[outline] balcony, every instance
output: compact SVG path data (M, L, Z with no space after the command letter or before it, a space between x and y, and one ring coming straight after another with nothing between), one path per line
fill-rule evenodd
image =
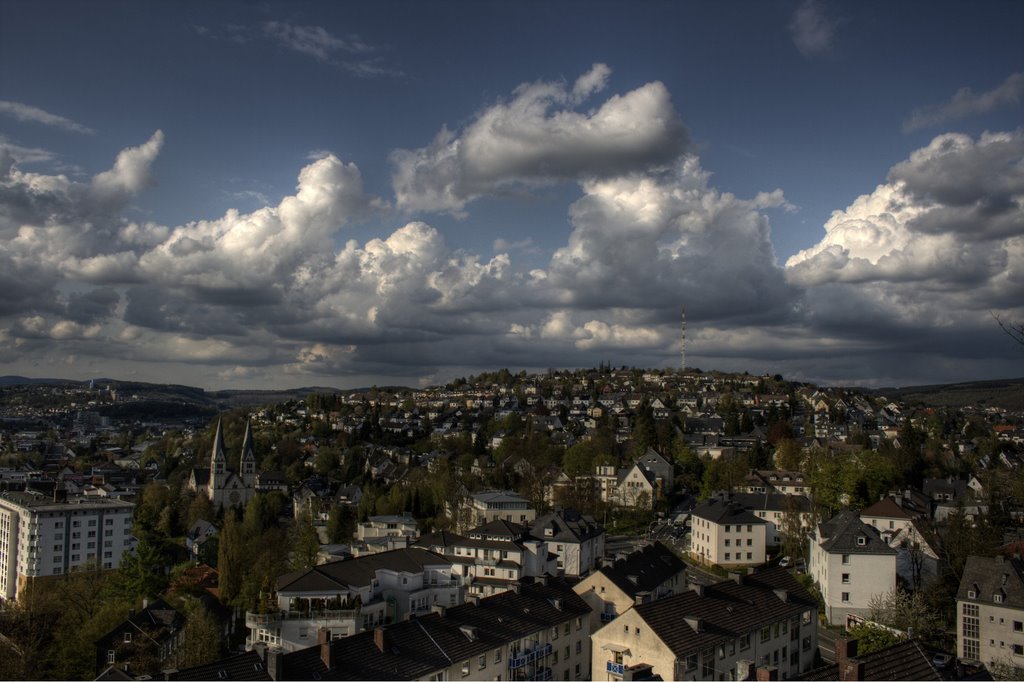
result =
M272 613L262 614L247 611L245 616L246 627L250 629L274 627L283 621L290 620L323 621L343 621L356 619L360 612L356 610L316 610L309 612L290 611L286 612L281 611Z
M606 666L606 672L622 677L624 674L624 670L625 666L624 663L617 663L613 661L607 661Z
M524 666L534 662L543 657L551 653L553 649L552 644L546 643L547 644L537 646L530 650L509 658L509 669L513 670Z
M544 667L539 669L531 675L527 676L526 680L553 680L553 673L551 667Z

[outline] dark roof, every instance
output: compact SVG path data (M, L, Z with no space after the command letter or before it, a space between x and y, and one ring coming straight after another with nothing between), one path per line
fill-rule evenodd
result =
M656 542L613 562L612 566L604 566L598 569L626 594L633 598L639 592L652 591L676 574L685 571L686 565L677 555L660 542Z
M465 543L466 539L464 536L445 530L441 530L430 534L422 536L415 542L411 545L416 547L433 548L435 547L445 549L460 546Z
M856 512L849 510L843 510L831 519L819 526L819 533L823 539L821 545L826 551L834 553L883 555L887 554L896 555L897 551L891 548L882 540L878 530L862 522Z
M322 659L320 645L286 654L284 660L284 678L290 679L400 680L424 677L454 664L492 651L498 647L536 632L589 614L591 609L563 579L549 579L544 582L520 583L517 591L508 591L482 600L477 604L466 604L448 609L445 615L434 614L382 627L384 650L375 644L376 631L367 631L329 643L332 665L329 669Z
M971 556L967 559L957 595L957 600L993 603L994 594L1000 593L1003 606L1020 609L1024 607L1024 560L999 556L992 558L976 556ZM968 593L973 590L977 595L973 598L969 597Z
M210 468L192 468L192 476L194 479L197 486L202 487L208 485L210 478Z
M634 610L678 658L723 641L733 640L755 628L799 615L810 609L816 609L816 601L786 569L774 568L704 587L701 594L694 590L635 606ZM686 618L701 619L696 630Z
M887 497L861 510L860 515L862 516L902 519L909 519L913 518L913 514L909 513L894 501L892 497Z
M167 673L166 680L258 680L262 681L271 679L258 652L252 650L203 665Z
M765 520L757 517L738 503L723 497L712 497L695 507L691 512L693 516L707 520L717 524L765 524Z
M324 591L345 590L350 586L369 586L379 570L392 570L398 572L421 573L426 566L451 564L450 560L434 552L417 547L411 547L392 550L319 565L311 568L286 574L278 578L277 587L279 591Z
M592 517L582 514L574 509L565 509L563 510L556 510L537 518L531 525L530 531L533 536L539 538L549 538L558 542L569 543L579 543L597 537L605 531ZM552 534L548 536L544 533L547 528L552 529Z
M781 512L792 511L803 513L810 512L811 507L809 499L803 495L789 495L782 493L734 493L731 497L732 501L749 510L766 511L777 511Z
M863 677L858 678L866 681L885 680L942 680L943 678L931 664L932 656L917 639L910 639L889 646L874 652L853 658L852 661L864 663ZM839 680L838 668L835 663L809 671L795 678L799 680L823 681L828 680Z
M471 529L467 533L470 537L481 536L482 539L488 536L506 538L513 540L517 540L522 538L526 531L526 527L520 524L511 522L501 519L497 519Z

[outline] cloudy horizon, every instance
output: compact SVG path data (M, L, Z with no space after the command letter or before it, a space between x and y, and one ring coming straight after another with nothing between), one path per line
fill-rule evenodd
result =
M681 305L687 309L687 365L830 384L892 386L1024 376L1024 352L994 320L1024 321L1024 51L1011 30L1024 18L1023 7L994 2L909 8L806 1L743 5L740 19L716 3L638 3L635 16L616 22L617 5L531 6L381 3L341 5L220 3L185 13L178 4L97 3L77 19L97 27L95 34L54 25L46 9L82 13L73 3L0 3L0 374L171 382L213 389L432 384L497 368L536 370L598 366L679 367ZM461 16L460 30L486 42L458 41L446 14ZM915 40L955 27L960 41Z

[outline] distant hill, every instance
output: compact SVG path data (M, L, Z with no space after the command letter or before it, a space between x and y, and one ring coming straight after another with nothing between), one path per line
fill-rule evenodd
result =
M0 376L0 386L29 385L67 385L71 384L80 385L86 383L80 381L49 378L31 378L14 375Z
M917 403L939 407L963 408L967 406L986 407L995 407L1013 410L1024 410L1024 378L995 380L971 382L865 390L865 393L896 399L912 404Z

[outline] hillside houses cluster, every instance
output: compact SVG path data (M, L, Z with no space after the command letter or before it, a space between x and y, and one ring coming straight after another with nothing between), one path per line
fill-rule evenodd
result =
M794 678L816 670L818 606L828 626L871 615L870 601L894 589L918 590L944 571L942 531L954 519L978 520L995 511L1019 525L1024 500L992 496L990 473L1020 474L1024 416L996 407L953 410L915 406L868 393L789 383L779 377L602 368L598 371L489 375L420 390L373 389L310 397L203 419L129 420L105 412L138 396L100 388L18 389L44 407L26 410L24 402L2 406L0 488L60 504L81 500L143 506L154 489L167 490L167 500L209 498L210 508L165 540L182 545L182 559L198 565L216 603L218 548L227 513L273 496L273 522L291 534L304 523L314 527L314 564L280 573L258 586L256 599L220 615L222 630L248 651L205 668L167 672L168 679L206 676L269 679L709 679ZM951 473L882 489L840 495L832 509L820 503L827 491L804 465L814 457L853 458L866 449L887 456L918 436L929 441L929 467ZM1017 664L1016 562L1008 549L1006 560L994 568L970 562L979 589L961 589L959 656L984 661L986 643L970 619L978 593L1009 607L999 658ZM97 663L123 672L135 648L127 646L134 615L97 650ZM153 654L170 666L181 639L181 621L160 604L167 625ZM14 587L53 568L22 562L28 569L5 567ZM721 464L722 477L688 477L686 466L696 461L705 473ZM148 509L146 535L174 525ZM569 466L570 454L589 449L583 465ZM630 539L627 549L607 536L611 528ZM127 556L137 539L120 527Z

